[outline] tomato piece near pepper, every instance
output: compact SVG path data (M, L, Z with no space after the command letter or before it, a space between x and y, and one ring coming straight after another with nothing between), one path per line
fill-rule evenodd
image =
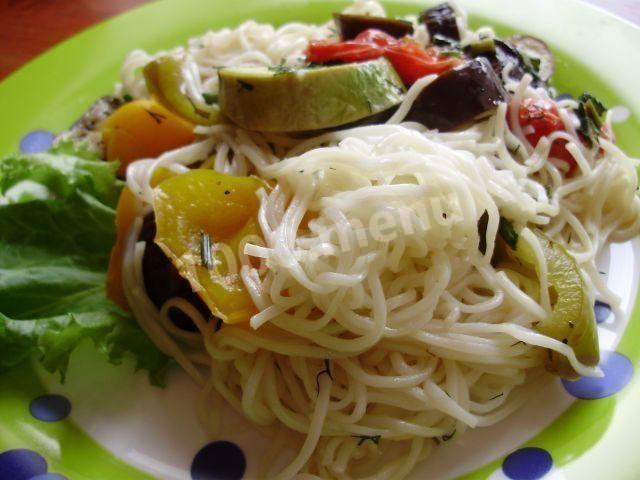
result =
M419 79L431 74L440 74L460 64L462 60L452 56L445 55L443 49L433 46L426 49L411 41L404 40L385 47L385 57L391 62L404 83L408 86L414 83Z
M557 131L565 131L564 124L559 114L557 107L553 101L544 99L527 98L520 104L518 112L518 118L520 125L525 132L525 136L534 148L542 137L546 137ZM571 154L566 148L567 140L563 139L556 139L551 146L549 155L566 163L569 167L567 176L573 175L577 166L576 162Z
M117 236L116 241L111 251L107 275L107 297L124 310L129 312L129 308L124 289L122 279L123 274L122 269L122 265L127 239L128 233L138 213L138 200L128 187L125 186L121 192L117 207L115 223Z
M380 30L371 28L363 31L355 37L354 41L358 43L362 43L380 46L381 47L385 47L397 43L398 39Z
M339 42L331 41L317 41L315 42L310 42L308 46L306 55L309 62L322 64L333 62L358 62L376 59L384 56L384 51L380 46L365 43L361 43L354 41Z

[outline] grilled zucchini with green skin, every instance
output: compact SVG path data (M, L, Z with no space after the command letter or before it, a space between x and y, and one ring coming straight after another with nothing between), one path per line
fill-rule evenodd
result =
M550 316L536 325L536 330L543 334L560 341L571 347L580 362L588 366L597 366L599 361L599 349L596 323L592 303L586 291L586 286L576 261L561 244L552 240L539 230L531 229L542 247L547 266L547 281L555 299ZM540 275L532 246L512 229L501 221L500 234L509 246L513 257L526 267ZM554 351L548 350L545 356L545 368L550 372L566 378L575 378L577 375L567 358Z
M222 113L238 126L250 130L269 132L298 132L318 130L344 125L380 113L401 103L405 90L403 83L390 63L384 58L366 62L294 70L289 68L239 67L220 69L219 74L219 102Z

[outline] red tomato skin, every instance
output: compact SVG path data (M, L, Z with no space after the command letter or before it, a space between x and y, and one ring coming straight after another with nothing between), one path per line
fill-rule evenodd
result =
M432 74L439 74L452 68L461 63L460 59L453 57L443 56L441 48L435 47L430 47L426 49L410 41L401 41L385 47L385 56L393 65L405 84L409 86L422 77Z
M307 51L307 61L321 64L333 62L357 62L375 59L384 56L391 62L405 84L409 86L422 77L432 74L439 74L461 63L460 59L442 54L443 50L438 47L425 48L407 38L399 40L382 31L374 29L369 29L360 33L354 40L341 42L335 41L322 41L310 42Z
M356 36L354 40L355 42L368 44L377 45L381 47L386 47L397 43L398 39L380 30L374 29L367 29Z
M321 64L333 62L345 62L345 63L366 61L382 57L385 51L379 46L351 41L342 42L326 41L318 41L316 42L310 42L308 46L306 55L309 62L317 63Z
M520 125L524 130L529 130L531 126L533 131L524 135L534 148L541 139L557 131L565 131L564 124L559 114L557 107L553 101L544 99L526 98L519 107L518 118ZM560 160L568 164L569 168L567 176L571 176L575 173L577 166L574 158L566 148L567 140L563 139L556 139L551 146L549 156Z
M535 146L541 137L546 136L556 131L564 131L564 125L559 115L556 105L551 100L527 98L523 102L519 108L519 122L523 130L530 126L533 127L533 132L526 135L530 143Z

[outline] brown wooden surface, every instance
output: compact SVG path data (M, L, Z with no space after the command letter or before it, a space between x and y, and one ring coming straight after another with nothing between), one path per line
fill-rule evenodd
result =
M0 0L0 79L4 77L43 51L89 26L148 1L149 0ZM633 22L640 25L640 0L586 0Z
M92 25L141 4L148 0L0 0L0 79L50 47Z

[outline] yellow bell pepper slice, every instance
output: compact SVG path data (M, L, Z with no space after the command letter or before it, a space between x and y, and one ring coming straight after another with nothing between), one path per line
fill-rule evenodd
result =
M156 187L153 204L156 219L157 231L155 241L170 259L183 277L187 279L215 316L230 324L248 321L257 311L241 280L238 249L243 238L249 235L260 235L256 219L260 203L255 192L265 185L255 177L236 177L209 170L199 169L165 180Z

